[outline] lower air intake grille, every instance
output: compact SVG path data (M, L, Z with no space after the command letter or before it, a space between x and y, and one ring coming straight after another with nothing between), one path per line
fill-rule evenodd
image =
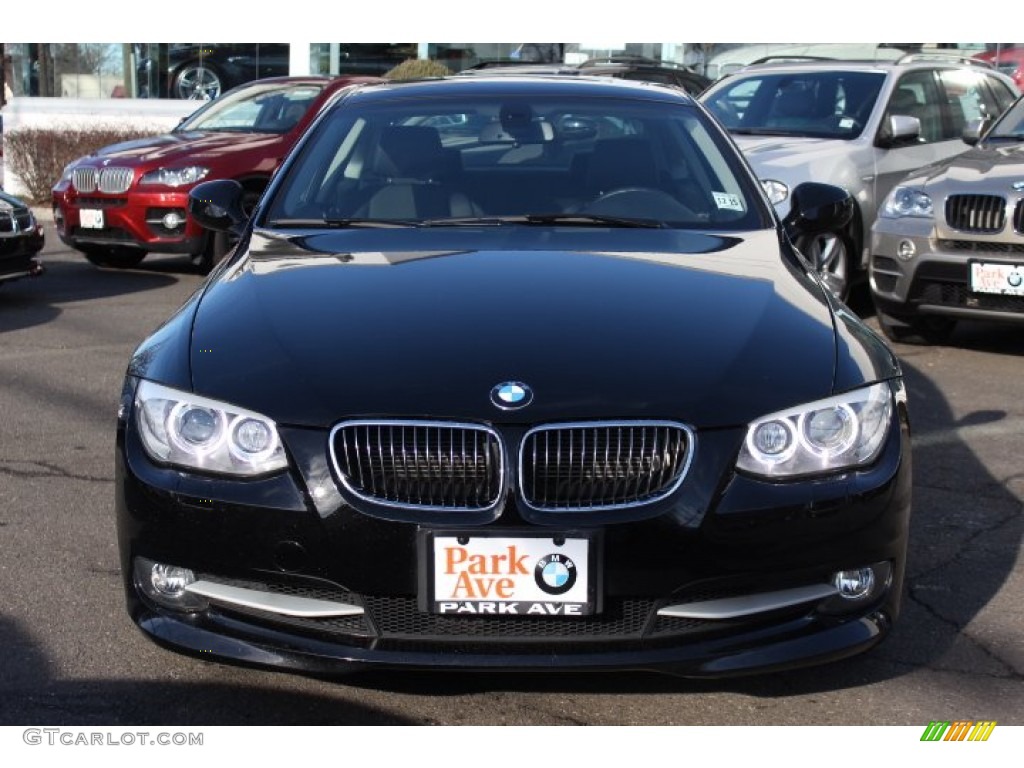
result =
M669 422L612 422L549 425L532 430L524 438L520 454L520 480L522 496L526 504L538 510L551 511L584 511L634 506L655 501L671 493L681 482L692 448L691 432L681 425Z
M444 422L406 421L359 422L341 423L332 433L331 448L335 468L348 490L363 499L385 505L449 511L477 511L491 509L499 503L504 491L503 457L501 443L496 433L484 426Z

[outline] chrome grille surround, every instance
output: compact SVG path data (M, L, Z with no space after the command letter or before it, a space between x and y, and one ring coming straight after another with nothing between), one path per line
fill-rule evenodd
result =
M73 169L72 174L72 184L77 192L88 194L96 191L98 184L99 173L98 169L90 167L81 167Z
M1024 233L1024 200L1019 200L1016 204L1013 216L1013 230L1019 234Z
M952 228L959 231L981 233L994 233L1001 232L1005 224L1005 214L1006 200L1001 196L978 194L949 195L945 204L945 213L947 224Z
M329 446L333 468L345 488L359 499L383 506L425 511L452 512L479 512L495 510L503 501L507 490L504 444L497 432L481 424L443 421L381 419L345 421L336 425L330 433Z
M518 481L522 501L530 509L541 512L588 512L622 509L649 504L663 499L678 489L687 473L694 453L694 433L691 428L677 422L640 420L557 423L535 427L525 434L520 445Z
M121 194L129 189L134 178L134 169L127 167L107 167L103 168L87 167L79 167L72 170L72 183L76 191L83 194L89 194L97 191L107 194Z
M120 194L128 190L132 183L134 176L134 172L132 168L119 167L108 167L100 170L98 186L99 191L108 194Z

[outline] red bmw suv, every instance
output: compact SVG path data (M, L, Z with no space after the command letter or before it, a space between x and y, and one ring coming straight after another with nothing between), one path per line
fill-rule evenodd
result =
M239 180L247 192L247 206L253 207L277 167L325 102L340 90L357 83L380 82L379 78L307 76L262 79L243 85L204 105L169 134L111 145L71 163L53 189L53 207L57 232L63 242L82 252L89 261L100 266L125 268L137 265L150 251L189 254L195 264L208 269L228 250L226 239L204 230L187 214L188 191L199 182L223 178Z

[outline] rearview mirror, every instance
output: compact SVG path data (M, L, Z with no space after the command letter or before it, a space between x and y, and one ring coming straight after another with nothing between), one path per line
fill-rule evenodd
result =
M879 147L888 148L894 146L900 146L917 143L920 139L922 130L919 118L907 115L890 115L885 123L876 143Z
M962 141L970 146L975 146L987 130L992 120L986 117L979 117L968 122L965 126L962 132Z
M814 182L806 182L797 186L791 193L791 210L783 222L789 236L794 240L802 236L823 234L831 232L838 232L847 226L853 217L854 209L853 199L846 190L836 186Z
M243 210L242 203L244 191L241 185L237 181L229 179L221 179L202 183L193 188L189 194L188 211L202 227L216 231L228 232L240 236L248 220Z

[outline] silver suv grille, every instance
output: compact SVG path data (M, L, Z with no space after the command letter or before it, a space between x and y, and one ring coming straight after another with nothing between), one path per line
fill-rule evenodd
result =
M670 422L594 422L543 426L528 432L521 445L519 480L523 500L529 506L540 511L586 511L627 507L658 501L674 491L681 482L692 454L692 433L684 426Z
M503 497L505 477L502 445L497 433L480 425L445 422L411 421L354 421L340 424L331 432L330 447L334 466L345 487L359 498L384 505L443 511L482 511L495 508Z
M985 233L996 233L1002 231L1005 223L1005 199L999 196L985 195L952 195L947 198L945 209L947 223L953 229L964 232Z
M72 183L76 191L83 194L89 194L98 191L108 194L119 194L128 190L133 180L133 169L122 167L92 168L74 168L72 174Z

